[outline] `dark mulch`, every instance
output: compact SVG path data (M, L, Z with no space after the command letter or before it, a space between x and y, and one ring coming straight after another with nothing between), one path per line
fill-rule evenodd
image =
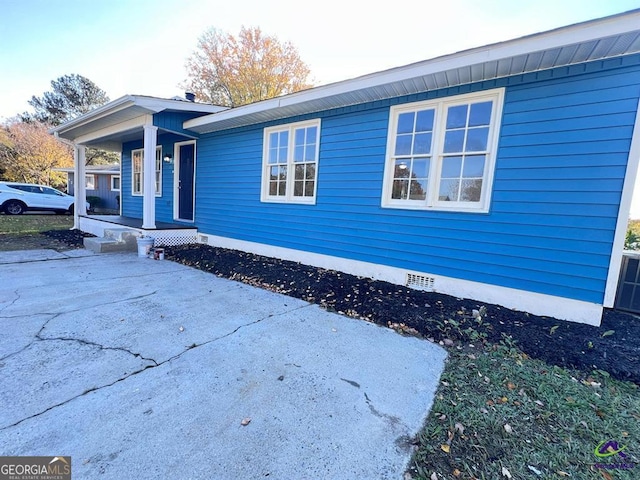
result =
M237 251L201 245L187 245L166 248L166 258L227 278L236 280L318 304L329 310L390 327L407 334L415 334L447 344L513 341L526 354L551 364L585 371L602 370L616 378L640 383L640 317L613 310L606 310L601 327L592 326L532 315L498 306L436 293L420 291L382 281L376 281L339 272ZM480 312L482 319L476 318Z
M78 248L83 248L83 239L87 237L94 237L96 236L76 229L72 230L51 230L43 232L41 234L60 243L60 244L65 245L69 248L73 249Z

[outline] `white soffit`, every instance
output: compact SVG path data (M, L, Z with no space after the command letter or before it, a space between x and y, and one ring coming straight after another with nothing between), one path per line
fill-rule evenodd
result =
M457 53L339 82L193 119L185 122L184 128L200 133L207 133L309 113L465 84L495 79L592 61L618 57L640 52L640 9L625 13Z

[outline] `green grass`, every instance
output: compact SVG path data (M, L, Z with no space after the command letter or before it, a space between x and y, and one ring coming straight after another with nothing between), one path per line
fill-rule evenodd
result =
M0 216L0 234L21 235L32 234L52 230L61 230L73 228L73 216L67 215L52 215L46 214L40 215L36 214L18 215L14 216L2 214Z
M589 375L551 366L541 361L528 358L507 339L500 345L452 349L426 426L416 439L418 446L409 471L413 478L424 479L600 479L640 479L640 390L634 383L613 380L604 372L597 371ZM606 458L597 458L594 451L600 442L614 440L625 446L626 460L616 454ZM630 470L618 469L604 470L595 468L594 464L614 464L622 461L635 466Z

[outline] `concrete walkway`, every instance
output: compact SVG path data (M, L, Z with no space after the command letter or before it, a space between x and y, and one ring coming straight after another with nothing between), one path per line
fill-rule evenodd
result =
M328 312L306 302L220 278L171 262L139 258L133 254L93 255L83 250L60 253L52 251L0 252L0 455L71 455L74 479L348 479L402 479L412 451L407 441L419 431L429 411L446 356L444 349L428 342L398 335L391 330Z

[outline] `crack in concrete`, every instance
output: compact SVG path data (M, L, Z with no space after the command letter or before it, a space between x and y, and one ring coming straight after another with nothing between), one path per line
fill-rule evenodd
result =
M15 304L21 297L17 288L13 293L14 293L15 297L8 305L6 305L0 309L0 313L1 312Z
M155 290L155 291L137 296L120 299L102 303L88 305L80 308L58 312L38 312L29 315L54 315L56 316L64 314L73 313L92 308L104 306L113 305L120 303L137 300L155 295L159 291ZM11 319L20 318L26 316L25 314L19 314L21 315L1 316L0 315L0 319Z
M226 334L201 343L189 346L181 352L159 363L153 359L144 357L131 351L121 347L107 347L93 342L72 338L44 338L40 337L40 333L52 319L60 315L60 313L47 320L36 335L36 341L48 341L52 340L73 341L107 350L116 350L123 351L146 361L152 361L154 365L147 365L108 384L103 385L91 388L82 393L47 408L42 411L24 418L12 424L5 426L0 426L0 431L14 427L26 421L42 415L54 409L71 402L76 399L93 392L107 388L149 369L157 368L180 357L186 353L192 350L226 338L235 334L241 329L255 325L265 320L283 315L313 306L313 304L307 304L282 312L268 315L251 322L238 326L232 331ZM32 345L32 341L25 349Z

